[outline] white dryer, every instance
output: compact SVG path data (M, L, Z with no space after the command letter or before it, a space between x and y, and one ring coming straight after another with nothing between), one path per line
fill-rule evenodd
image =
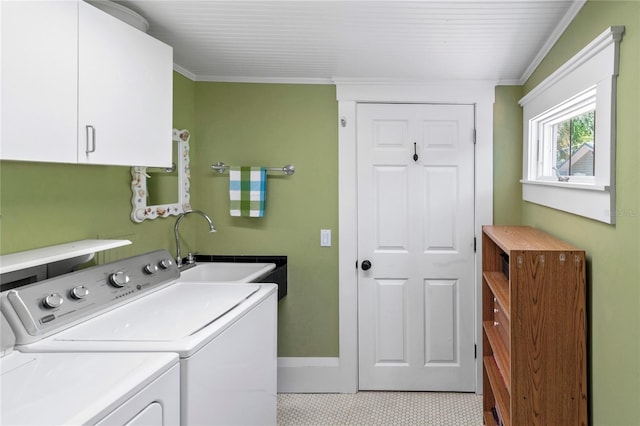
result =
M13 351L14 335L2 315L2 346L0 354L0 425L174 425L179 424L179 370L177 354L121 353L22 353Z
M24 352L176 352L180 359L181 425L275 425L277 405L277 363L276 346L277 324L277 286L273 284L220 284L179 282L179 271L168 252L160 250L109 264L83 270L9 291L0 299L1 305L12 325L19 326L17 348Z

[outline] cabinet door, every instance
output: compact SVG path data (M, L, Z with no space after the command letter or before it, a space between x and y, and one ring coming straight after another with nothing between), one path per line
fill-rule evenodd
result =
M84 2L79 3L79 46L78 162L96 164L157 166L171 166L172 148L172 48L123 22Z
M1 117L0 159L15 160L77 163L77 47L78 31L77 26L78 0L68 1L0 1L2 50Z

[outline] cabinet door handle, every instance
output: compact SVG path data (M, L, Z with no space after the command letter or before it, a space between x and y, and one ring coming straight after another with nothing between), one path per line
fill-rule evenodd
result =
M92 153L95 152L96 148L96 134L94 126L90 125L85 125L86 131L86 154Z

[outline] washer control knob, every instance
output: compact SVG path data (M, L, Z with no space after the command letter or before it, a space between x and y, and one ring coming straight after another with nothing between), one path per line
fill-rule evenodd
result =
M157 266L154 264L148 264L144 266L143 271L147 274L151 275L155 274L158 270L158 266Z
M59 307L63 304L64 300L60 294L54 293L45 297L42 302L43 306L48 309L53 309Z
M128 283L130 279L128 275L123 271L117 271L119 272L112 273L109 277L109 283L113 286L118 288L122 287Z
M162 259L159 263L160 268L165 269L165 270L168 269L174 265L174 261L170 258L165 258L167 259Z
M83 299L89 294L89 290L84 286L83 285L79 285L75 287L70 291L70 296L74 299L78 300Z

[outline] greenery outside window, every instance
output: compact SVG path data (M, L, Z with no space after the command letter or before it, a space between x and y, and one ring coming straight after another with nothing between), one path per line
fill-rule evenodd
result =
M524 131L523 170L523 200L532 202L611 224L615 223L615 173L616 79L618 74L619 46L625 27L611 27L604 32L527 94L519 103L523 107Z
M595 110L590 111L568 119L559 123L554 126L554 149L556 156L554 170L556 171L559 178L564 176L571 177L583 176L594 177L595 145Z

